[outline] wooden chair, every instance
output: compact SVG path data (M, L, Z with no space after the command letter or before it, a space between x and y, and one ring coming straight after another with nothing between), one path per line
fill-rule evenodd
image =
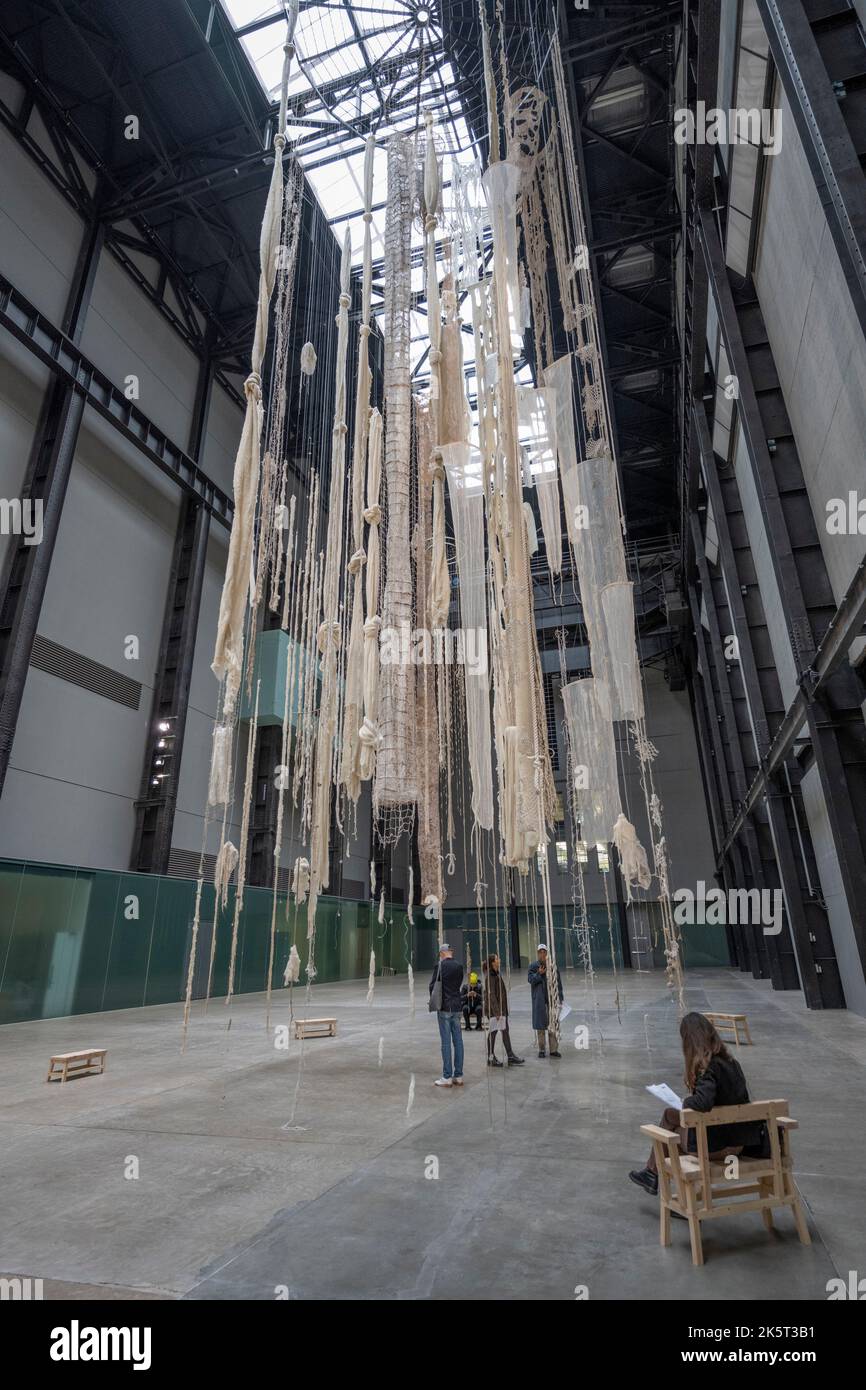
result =
M704 1015L713 1025L726 1042L733 1042L738 1046L744 1041L747 1045L752 1045L748 1022L745 1014L709 1012ZM740 1029L743 1033L743 1038L740 1037Z
M640 1131L652 1140L659 1178L660 1218L660 1240L663 1247L671 1244L671 1211L688 1220L693 1264L697 1266L704 1264L701 1234L701 1221L748 1211L760 1211L767 1231L773 1228L772 1209L786 1206L791 1207L801 1244L812 1243L793 1176L788 1135L799 1124L787 1115L788 1101L774 1100L712 1109L704 1113L691 1110L681 1111L682 1127L696 1130L697 1153L681 1154L678 1134L654 1125L643 1125ZM765 1159L737 1157L711 1162L709 1157L712 1147L708 1134L716 1125L740 1123L746 1121L763 1121L767 1125L771 1154ZM736 1163L735 1177L726 1177L726 1168Z

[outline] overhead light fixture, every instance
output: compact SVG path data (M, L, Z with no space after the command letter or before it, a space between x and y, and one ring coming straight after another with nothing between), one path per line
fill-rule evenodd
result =
M416 22L421 26L427 25L430 21L431 17L431 13L428 7L424 6L420 6L416 11Z

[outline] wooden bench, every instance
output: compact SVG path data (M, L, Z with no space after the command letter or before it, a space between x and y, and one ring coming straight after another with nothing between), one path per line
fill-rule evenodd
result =
M724 1041L730 1041L740 1046L741 1040L739 1030L742 1028L745 1044L752 1045L747 1019L744 1014L707 1012L705 1016L714 1026Z
M328 1018L302 1019L296 1018L294 1022L295 1034L295 1040L313 1037L336 1036L337 1028L337 1018Z
M63 1054L59 1054L51 1057L46 1080L64 1082L73 1077L84 1075L99 1075L104 1073L107 1049L86 1049Z
M685 1155L679 1151L679 1135L655 1125L643 1125L640 1131L652 1140L659 1178L660 1220L660 1241L663 1246L671 1245L671 1211L688 1220L693 1264L699 1267L704 1262L700 1227L703 1220L745 1212L760 1211L767 1231L773 1228L772 1209L785 1206L791 1207L801 1244L812 1243L794 1179L789 1147L789 1132L799 1126L787 1114L788 1102L783 1099L716 1108L706 1113L689 1110L681 1111L682 1127L696 1129L697 1153ZM712 1147L707 1134L715 1125L741 1123L745 1121L763 1121L769 1130L770 1156L764 1159L733 1157L712 1163L708 1157ZM732 1169L735 1176L726 1175Z

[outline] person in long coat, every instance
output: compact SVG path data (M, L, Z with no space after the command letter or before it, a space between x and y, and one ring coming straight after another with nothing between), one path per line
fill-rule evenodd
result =
M504 1064L495 1056L495 1044L497 1036L501 1033L509 1066L522 1065L524 1060L514 1053L510 1039L507 990L505 982L500 973L500 958L494 954L489 956L484 964L485 981L484 994L484 1016L489 1020L488 1043L488 1066L500 1067Z
M537 960L529 967L528 978L531 988L532 1026L536 1030L539 1050L538 1055L540 1059L546 1056L546 1044L549 1039L549 1050L551 1058L560 1058L561 1054L558 1049L558 1009L562 1002L562 985L558 966L554 966L556 973L557 999L557 1013L555 1017L551 1016L550 981L547 946L541 942L537 949Z

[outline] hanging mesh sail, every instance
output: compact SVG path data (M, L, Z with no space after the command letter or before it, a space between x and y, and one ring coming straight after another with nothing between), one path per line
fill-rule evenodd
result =
M412 632L413 600L410 543L411 408L410 375L410 249L414 163L412 141L395 135L388 145L388 200L385 237L385 352L384 375L385 429L384 453L385 495L386 570L382 617L384 629L397 637L390 649L403 651L402 634ZM416 799L413 749L415 689L413 664L403 659L382 660L379 690L379 745L374 782L374 809L382 818L380 833L384 843L394 843L412 824Z
M535 488L541 520L548 566L551 576L560 574L562 567L562 540L557 463L556 408L556 392L551 388L519 387L517 393L521 442L526 454L527 464L525 475L526 485Z
M621 581L603 587L600 597L605 633L608 673L610 685L611 717L615 720L635 720L644 718L644 705L639 663L636 643L633 586L631 582Z
M581 822L581 838L588 844L609 843L620 811L620 796L617 776L616 751L610 713L609 694L604 682L596 678L585 678L568 683L562 689L570 757L575 810Z
M481 459L468 443L442 445L440 451L447 477L455 536L461 624L464 656L464 683L466 703L467 738L472 790L472 812L476 823L485 830L493 828L492 747L491 739L486 600L486 571L484 555L484 498Z
M338 335L335 370L335 399L332 436L332 449L327 538L322 593L322 621L318 627L317 642L321 658L321 694L316 735L310 834L310 884L307 929L312 964L317 900L321 890L329 884L329 851L332 797L332 757L337 725L339 676L338 654L341 643L340 608L340 579L343 549L343 508L346 450L346 373L348 346L348 321L351 250L350 232L347 227L341 262L341 286L337 319Z
M418 723L417 751L418 793L417 839L422 902L431 894L439 902L444 901L439 794L439 749L435 666L429 661L423 661L417 671L416 708ZM433 446L430 406L419 401L417 411L418 517L416 535L417 608L420 614L427 614L431 572L432 552L430 548L432 520L431 493L431 477Z
M504 286L511 351L520 354L523 347L523 317L521 309L522 296L519 269L516 206L522 171L513 163L503 161L489 166L482 179L496 244L496 271Z
M568 353L556 360L545 369L543 376L545 386L553 391L555 411L556 449L565 508L566 530L573 549L576 545L574 536L576 516L576 509L579 504L578 487L576 476L578 466L572 386L572 354Z
M566 505L572 502L574 527L573 542L580 592L593 660L602 659L592 668L604 677L604 630L600 599L601 590L607 585L627 580L617 497L616 470L609 454L589 459L579 464L573 475L572 497L566 499Z

